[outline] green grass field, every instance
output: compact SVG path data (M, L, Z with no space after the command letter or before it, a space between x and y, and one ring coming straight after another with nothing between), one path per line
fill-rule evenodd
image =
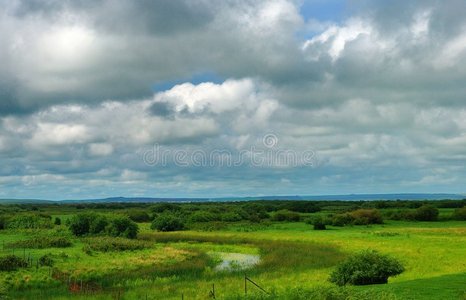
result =
M323 231L312 230L312 226L302 222L224 223L219 230L188 230L164 233L152 230L149 223L141 223L138 238L141 249L125 251L84 251L90 239L73 237L64 224L51 229L31 230L0 230L1 255L13 254L33 260L31 267L9 272L0 272L0 299L85 299L183 299L210 299L214 283L216 299L466 299L466 223L460 221L413 222L387 220L385 224L337 227L329 226ZM373 249L397 258L402 262L406 270L400 275L389 279L389 283L380 285L338 287L328 281L329 275L337 264L353 253L365 249ZM62 236L72 240L72 246L65 248L26 249L7 247L14 242L43 236ZM235 268L225 271L216 271L214 267L222 261L220 253L260 255L259 264L247 269ZM48 253L55 261L54 267L38 266L33 262ZM244 289L244 278L245 274L265 289L267 294L249 283L246 296ZM439 216L446 215L452 210L444 209ZM65 214L59 214L62 220L70 216Z

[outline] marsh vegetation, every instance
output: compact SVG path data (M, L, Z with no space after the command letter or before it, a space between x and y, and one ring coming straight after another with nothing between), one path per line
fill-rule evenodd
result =
M431 299L433 294L440 299L460 299L465 296L464 279L466 268L462 263L466 238L466 224L463 217L466 201L444 201L425 202L405 201L342 202L338 201L269 201L210 203L167 203L149 204L145 203L65 204L17 204L0 206L0 299L146 299L180 299L182 294L187 299L207 299L214 283L216 299L245 299L244 286L244 274L258 283L267 293L253 286L248 289L247 299Z

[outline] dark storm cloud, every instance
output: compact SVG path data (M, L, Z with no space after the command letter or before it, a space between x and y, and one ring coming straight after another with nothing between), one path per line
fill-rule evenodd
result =
M21 1L11 9L10 13L22 18L26 18L32 16L41 16L46 18L55 19L62 18L64 14L76 12L78 16L83 16L95 26L110 33L120 33L124 32L134 34L148 33L161 34L171 34L181 31L188 31L197 29L209 23L213 18L213 13L210 9L212 5L207 5L208 3L204 1L152 1L148 0L132 1L127 0L117 1L96 0L96 1L83 0L73 1L64 1L52 0L48 1L36 0L29 1Z

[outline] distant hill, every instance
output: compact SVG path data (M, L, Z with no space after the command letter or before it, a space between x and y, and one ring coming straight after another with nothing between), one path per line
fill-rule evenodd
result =
M41 204L62 203L113 203L117 202L126 203L139 203L162 202L218 202L241 201L268 200L317 200L324 201L329 200L352 201L393 200L441 200L445 199L458 200L465 199L466 195L462 194L434 193L401 193L399 194L358 194L336 195L288 195L266 196L244 197L229 197L207 198L163 198L141 197L117 197L94 199L56 200L58 201L33 199L0 199L0 204Z

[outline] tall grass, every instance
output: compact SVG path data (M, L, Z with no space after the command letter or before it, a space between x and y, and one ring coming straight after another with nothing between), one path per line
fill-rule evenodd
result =
M247 244L252 245L260 249L261 259L260 263L256 269L251 272L255 273L260 272L273 271L292 268L294 270L326 268L334 265L345 258L345 254L341 252L335 247L323 244L310 242L262 240L251 239L246 237L239 237L207 235L193 235L186 232L178 232L174 233L151 233L141 234L140 238L146 240L152 240L160 243L194 241L195 242L210 242L216 244Z

